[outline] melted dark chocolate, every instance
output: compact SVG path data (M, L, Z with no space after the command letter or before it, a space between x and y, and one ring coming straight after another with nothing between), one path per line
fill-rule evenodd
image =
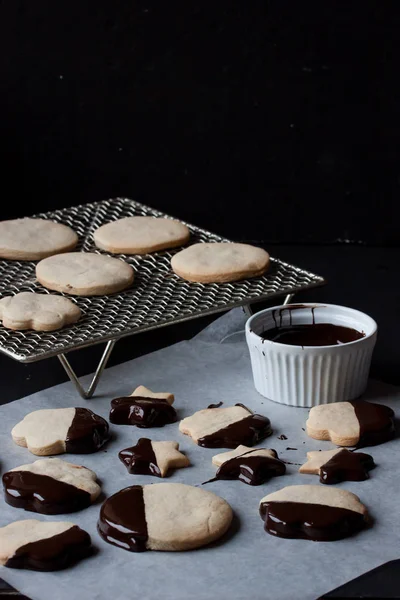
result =
M134 474L153 475L161 478L161 473L157 463L156 457L150 439L146 438L140 438L136 446L125 449L119 452L119 458L125 465L129 473Z
M66 452L71 453L85 454L97 451L109 438L109 426L106 420L100 416L85 408L75 408L75 415L67 433L66 444Z
M282 434L276 439L282 440L286 440L288 439L286 435Z
M37 570L44 571L51 571L63 569L83 558L91 553L91 539L88 533L77 526L73 526L64 532L54 536L26 544L17 549L13 557L8 559L5 566L12 568Z
M141 397L137 396L115 398L111 401L110 422L114 424L118 424L135 425L142 428L156 427L160 427L177 421L177 415L175 409L164 399Z
M275 458L264 456L253 456L254 452L249 452L240 456L230 459L222 464L219 468L214 479L227 480L238 479L244 483L255 486L260 485L272 477L285 474L286 470L284 463L278 459L275 451Z
M292 325L277 327L264 331L260 336L265 339L289 345L308 346L330 346L339 345L355 341L363 338L366 335L352 328L326 323L319 323L317 324L308 324Z
M332 457L329 461L320 467L320 482L327 484L335 484L344 481L362 481L369 478L368 471L372 469L375 465L373 458L369 454L352 452L346 449L343 449Z
M352 402L360 427L360 438L357 444L357 447L371 446L383 443L395 437L394 411L387 406L368 402L360 400Z
M318 504L272 501L261 503L260 508L260 514L265 523L264 527L267 532L278 537L308 539L316 541L332 541L342 539L349 536L362 529L365 525L364 515L347 509Z
M279 328L282 327L283 317L284 313L287 312L289 317L289 325L292 326L292 311L303 309L310 309L312 317L312 324L315 324L315 309L319 306L315 305L309 306L303 304L299 304L291 305L289 304L284 306L279 309L274 310L272 313L272 317L274 321L275 327L278 328L277 317L277 313L279 316Z
M206 408L210 409L219 408L223 405L223 401L220 401L220 402L213 404L208 405L208 407Z
M4 474L2 478L5 496L5 501L11 506L42 514L60 514L78 511L91 505L91 497L89 493L70 484L55 479L55 478L27 471L11 471Z
M147 550L146 545L148 537L142 486L137 485L123 489L107 499L103 504L101 508L98 524L98 530L101 536L109 543L133 552L139 552Z
M224 428L213 433L198 439L197 444L203 447L216 448L224 447L229 448L235 448L239 445L253 446L268 436L272 434L271 422L268 418L258 414L249 414L249 416L233 423Z

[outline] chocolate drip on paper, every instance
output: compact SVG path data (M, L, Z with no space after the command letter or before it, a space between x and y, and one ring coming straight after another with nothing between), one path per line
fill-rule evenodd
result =
M129 551L136 552L141 552L147 550L146 543L148 539L147 525L145 515L145 509L142 486L137 485L123 489L107 499L103 504L101 508L98 524L98 530L101 536L109 543Z
M151 440L147 438L140 438L137 445L120 451L118 456L125 465L129 473L134 474L153 475L161 478L161 472L158 466L155 454L152 445Z
M268 501L261 504L259 513L264 521L264 527L267 532L278 537L308 539L316 541L332 541L345 538L361 530L365 525L364 515L348 509L324 505L298 502L290 502Z
M66 444L66 452L71 453L81 453L83 454L95 452L109 439L109 426L106 420L100 416L85 408L76 408L74 417L67 433Z
M89 555L91 551L91 539L88 533L77 526L72 526L67 530L59 534L33 542L24 545L17 549L14 555L8 559L5 566L12 568L37 570L44 571L52 571L62 569L73 564L82 558Z
M111 401L110 422L114 424L135 425L142 428L155 427L160 427L177 421L177 415L175 409L164 399L141 397L137 396L115 398Z
M2 478L4 488L5 500L11 506L42 514L59 514L75 512L90 506L91 502L91 495L86 491L78 488L73 485L58 480L52 477L27 471L11 471L4 474Z

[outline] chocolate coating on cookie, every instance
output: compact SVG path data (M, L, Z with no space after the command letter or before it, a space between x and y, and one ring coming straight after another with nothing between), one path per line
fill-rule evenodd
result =
M148 535L142 486L131 486L118 492L106 500L101 507L100 515L98 523L98 530L101 536L109 543L124 549L134 552L141 552L147 550L146 543L148 539Z
M147 438L141 438L135 446L120 451L118 456L125 465L130 474L155 475L153 476L161 477L161 472L158 466L156 457L152 445L151 440Z
M51 571L63 569L75 563L91 553L91 539L88 533L77 526L73 526L60 534L56 535L26 544L17 549L14 555L8 559L4 566L11 568L36 570L41 571Z
M394 412L391 408L384 405L362 401L349 402L353 407L360 426L360 435L357 447L371 446L380 444L395 438Z
M285 474L286 470L285 464L277 458L277 454L275 453L276 458L254 454L254 452L249 452L226 461L220 466L216 474L215 479L228 480L237 479L249 485L255 486L260 485L272 477Z
M375 467L374 459L369 454L354 452L344 449L332 457L330 460L320 467L320 482L327 484L335 484L344 481L362 481L369 478L368 471Z
M95 452L109 439L109 426L106 420L100 416L85 408L76 408L74 417L67 433L66 444L66 452L73 453L81 453L83 454Z
M25 470L19 471L11 471L4 474L2 478L4 489L4 493L5 501L11 506L42 514L47 514L51 515L75 512L90 506L91 502L91 495L86 491L72 485L49 476L43 475Z
M130 396L116 398L111 401L110 422L114 424L118 424L135 425L142 428L156 427L160 427L177 421L177 415L175 410L166 400L157 398L149 398L137 396Z
M260 514L264 522L264 527L267 532L278 537L308 539L315 541L333 541L347 537L361 530L365 525L365 520L363 514L340 507L298 502L281 502L274 501L260 503Z

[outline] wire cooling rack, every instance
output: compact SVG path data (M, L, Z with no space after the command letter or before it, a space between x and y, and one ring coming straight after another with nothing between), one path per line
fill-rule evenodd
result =
M141 256L116 255L132 265L135 271L135 281L131 289L109 296L72 298L82 310L82 317L78 323L54 332L14 332L0 326L0 352L18 361L27 363L58 355L87 346L213 313L262 300L275 295L288 294L323 284L324 278L273 258L270 269L265 276L233 283L211 284L189 283L174 274L170 265L171 258L180 248ZM169 216L147 206L125 198L117 198L40 214L35 216L53 220L70 226L78 233L80 241L78 250L102 253L93 243L93 232L103 224L126 216L141 215L164 217ZM35 280L35 262L0 260L0 297L23 291L49 293ZM187 223L191 233L191 243L229 241L224 238Z

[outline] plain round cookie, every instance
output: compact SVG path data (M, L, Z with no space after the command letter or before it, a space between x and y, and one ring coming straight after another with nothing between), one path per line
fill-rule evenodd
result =
M27 218L22 219L8 220L0 222L0 258L12 260L39 260L46 257L71 250L78 244L78 235L68 226L45 219Z
M8 296L0 300L0 317L5 328L22 331L23 330L32 329L36 331L53 331L77 322L81 315L81 310L69 299L64 297L51 294L41 294L30 292L20 292L13 296Z
M134 279L134 271L132 267L122 260L94 253L75 252L57 255L45 259L39 262L36 267L36 277L43 286L49 289L74 295L83 296L95 296L115 293L123 290L130 286Z
M174 255L171 260L172 269L177 275L191 282L210 283L230 282L261 275L265 273L269 266L270 260L269 254L263 249L246 244L234 243L196 243Z
M133 216L120 219L101 226L94 233L94 240L97 247L112 253L137 254L144 254L175 247L186 244L190 236L190 232L187 226L180 222L171 219L140 216Z

